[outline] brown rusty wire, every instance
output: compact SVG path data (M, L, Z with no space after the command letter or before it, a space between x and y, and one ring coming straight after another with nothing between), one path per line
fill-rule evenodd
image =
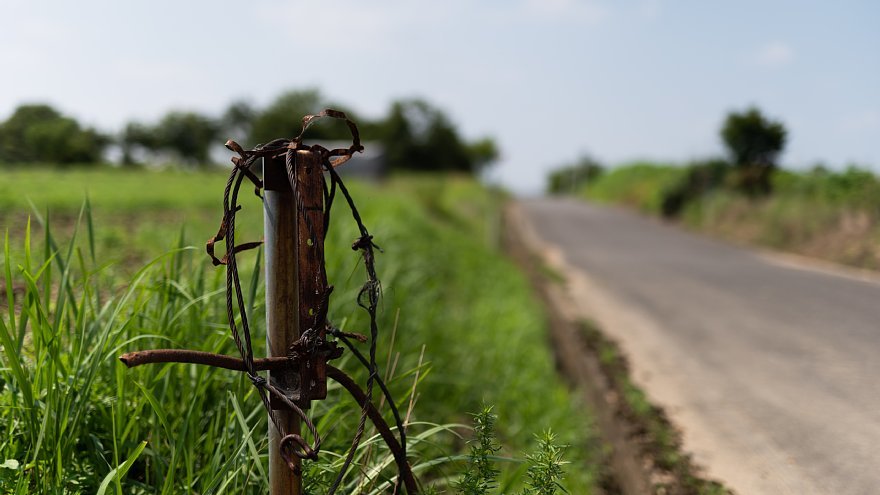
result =
M328 364L327 375L342 386L363 407L367 408L369 417L388 446L397 465L405 488L410 493L418 493L418 486L406 458L406 450L399 442L378 410L367 398L366 393L343 371ZM175 349L156 349L152 350L131 352L120 356L119 360L128 367L132 368L146 364L165 363L188 363L206 365L236 371L247 371L244 361L235 357L199 351ZM257 371L283 371L297 368L294 361L288 357L270 357L254 359L254 366ZM353 334L345 334L349 336L360 337Z

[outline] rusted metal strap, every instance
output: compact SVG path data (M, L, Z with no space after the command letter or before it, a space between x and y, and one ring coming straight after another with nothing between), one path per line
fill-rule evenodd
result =
M227 252L222 258L217 258L215 251L215 244L220 241L224 240L227 234L228 226L228 217L230 216L225 214L217 233L206 242L206 251L211 259L214 266L227 265L231 254L236 254L240 252L256 248L263 244L263 240L244 243L235 245L231 252ZM232 211L237 211L242 208L239 206Z
M350 160L354 153L358 152L362 152L364 148L361 143L358 129L355 123L349 119L344 112L330 109L326 109L316 114L303 117L302 128L301 133L288 144L288 148L295 151L305 150L319 153L323 160L329 161L330 166L334 168L339 166ZM308 128L316 121L326 117L340 120L344 120L349 130L352 137L352 145L347 148L339 148L330 150L318 144L308 145L303 145L302 142L303 137Z

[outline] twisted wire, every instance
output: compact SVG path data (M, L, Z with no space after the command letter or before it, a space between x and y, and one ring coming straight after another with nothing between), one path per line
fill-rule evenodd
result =
M352 249L361 252L368 278L358 293L357 304L369 314L370 332L368 357L364 357L342 333L328 325L330 334L340 339L355 355L359 363L369 370L357 428L344 462L328 493L332 495L338 490L352 462L364 434L376 383L387 398L399 433L402 459L406 460L406 439L405 428L396 405L387 387L379 376L376 356L378 335L377 310L381 294L381 286L375 268L375 249L381 250L375 243L364 223L351 195L335 168L349 159L355 153L363 150L356 125L341 112L327 109L317 114L304 117L302 132L292 140L278 139L250 150L243 150L236 142L228 141L227 147L241 156L233 158L234 166L224 190L223 218L217 234L208 241L206 248L215 265L226 264L226 297L227 317L234 342L241 355L247 375L254 385L274 426L282 436L281 455L292 470L294 466L292 455L304 459L316 460L320 449L321 439L315 426L304 411L256 371L247 314L239 277L236 255L239 251L256 247L259 243L235 244L235 220L238 209L238 193L245 177L255 185L255 194L259 197L263 184L249 169L257 158L285 155L285 166L288 179L295 195L296 208L305 223L309 237L314 242L324 242L316 237L310 217L306 212L296 179L296 152L302 150L320 154L323 167L330 177L330 187L322 174L324 239L329 231L330 214L337 190L343 195L361 236L352 244ZM352 135L352 145L348 148L329 150L318 145L304 146L301 138L312 123L323 116L344 120ZM275 397L305 423L315 441L310 447L299 434L287 433L270 404L270 396ZM314 316L313 326L300 337L307 339L313 352L318 341L313 336L325 319L332 287L328 287ZM225 239L226 255L220 260L214 254L214 243ZM235 320L236 306L241 320L240 332Z

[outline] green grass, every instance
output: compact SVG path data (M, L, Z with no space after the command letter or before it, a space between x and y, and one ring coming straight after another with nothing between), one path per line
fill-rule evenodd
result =
M76 213L86 194L94 198L100 198L100 208L109 212L131 212L140 213L146 210L192 211L204 208L219 208L222 200L222 191L226 178L226 171L216 170L189 171L174 169L162 169L90 168L59 169L45 168L24 169L18 168L3 170L0 185L0 210L27 208L29 200L43 208L57 209L61 212Z
M169 248L182 229L188 229L190 242L200 243L207 239L219 225L218 213L222 207L222 193L227 173L221 170L189 172L174 170L119 169L89 167L57 170L41 168L31 170L16 168L0 172L0 230L9 230L14 239L20 239L30 216L37 223L35 214L52 224L54 233L60 238L69 238L84 200L90 198L93 222L99 227L92 231L97 258L112 264L110 270L127 276L146 262ZM259 208L241 225L243 236L260 238L262 225ZM12 243L12 254L21 255L21 243Z
M0 314L0 492L36 493L264 493L266 489L266 418L249 382L238 374L191 365L156 365L129 370L115 359L125 351L158 347L181 347L235 354L225 319L221 270L212 268L201 247L218 225L224 174L92 170L53 174L45 172L3 172L4 230L9 231L1 265L7 304ZM570 462L564 484L570 493L591 493L597 469L586 462L594 457L589 420L558 378L545 339L544 317L523 276L495 248L500 198L469 180L452 177L395 180L384 186L354 185L353 193L369 228L384 251L376 260L384 292L380 317L380 359L402 411L410 411L411 462L426 483L448 493L463 467L463 427L485 403L494 404L501 458L522 458L535 447L534 434L552 427ZM336 286L329 318L348 331L364 332L367 316L354 302L363 277L357 255L349 247L357 232L339 203L327 242L329 281ZM323 459L307 468L307 481L317 487L336 470L352 433L359 412L350 399L333 387L327 401L317 402L311 411L325 437ZM390 456L370 431L358 457L361 467L348 475L345 492L379 490L393 471L386 468ZM262 353L263 311L261 282L251 283L251 267L245 277L257 353ZM243 193L242 240L259 238L262 223L259 199ZM500 484L513 490L527 482L525 463L501 462ZM50 229L27 228L29 206L27 195L43 218L48 208ZM260 255L253 251L240 256L242 265L253 265ZM345 357L336 366L357 370ZM91 207L80 210L87 189Z

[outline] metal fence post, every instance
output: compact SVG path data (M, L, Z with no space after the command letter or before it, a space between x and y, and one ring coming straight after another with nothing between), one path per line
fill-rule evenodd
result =
M286 356L288 347L298 339L300 333L298 314L298 276L296 252L297 220L295 197L285 171L284 158L267 158L263 159L264 197L264 220L267 339L267 353L269 357ZM281 436L270 420L269 427L269 473L270 495L301 495L301 481L300 459L296 459L296 469L291 470L280 454ZM298 375L291 373L270 373L270 380L286 393L298 389ZM289 433L300 433L300 421L292 411L277 407L276 414Z

